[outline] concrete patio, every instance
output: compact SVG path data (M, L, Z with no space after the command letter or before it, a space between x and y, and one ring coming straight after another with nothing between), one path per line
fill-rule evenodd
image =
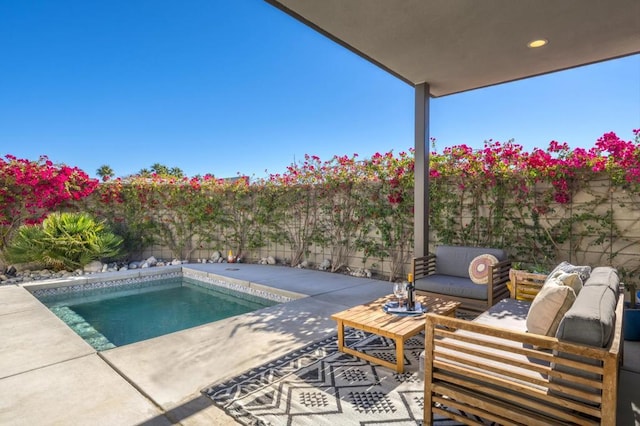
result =
M390 293L392 288L388 282L293 268L238 264L231 268L226 264L191 264L184 267L307 296L296 300L243 315L130 345L98 353L71 330L22 286L0 286L0 424L5 425L135 425L139 424L152 425L234 425L235 421L200 395L200 390L212 384L229 378L335 332L335 323L328 317L336 312ZM640 342L625 342L625 365L620 377L618 425L640 424L640 392L636 391L640 380Z

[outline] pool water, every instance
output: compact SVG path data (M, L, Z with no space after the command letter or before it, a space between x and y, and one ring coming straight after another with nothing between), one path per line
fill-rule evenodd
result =
M97 350L104 350L137 342L208 323L257 310L278 303L273 301L223 288L219 290L201 287L186 278L175 278L158 282L133 290L122 290L114 292L89 291L60 300L59 296L54 299L43 301L52 311Z

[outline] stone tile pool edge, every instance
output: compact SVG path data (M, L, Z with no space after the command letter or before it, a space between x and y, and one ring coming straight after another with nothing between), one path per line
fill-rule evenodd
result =
M132 288L148 283L149 281L183 277L196 281L198 285L208 289L224 288L252 295L280 303L284 303L305 297L306 295L263 285L258 283L232 278L208 272L192 269L185 265L178 265L126 271L94 274L84 276L24 283L19 285L36 297L49 296L78 293L90 290L111 288L118 289Z

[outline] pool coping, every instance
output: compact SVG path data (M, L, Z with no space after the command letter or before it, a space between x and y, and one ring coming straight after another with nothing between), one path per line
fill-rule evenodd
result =
M114 287L127 287L157 279L184 277L205 283L215 287L220 287L245 293L260 297L280 303L284 303L303 298L307 295L254 282L230 277L204 271L193 269L183 265L177 265L144 269L95 274L34 281L18 284L37 298L44 296L81 292L96 289Z

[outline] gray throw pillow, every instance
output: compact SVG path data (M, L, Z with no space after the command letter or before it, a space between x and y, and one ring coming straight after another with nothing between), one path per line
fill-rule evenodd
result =
M545 282L550 280L557 272L576 273L578 274L582 282L585 283L590 276L592 270L590 266L577 266L565 261L564 261L557 265L554 269L548 276Z

